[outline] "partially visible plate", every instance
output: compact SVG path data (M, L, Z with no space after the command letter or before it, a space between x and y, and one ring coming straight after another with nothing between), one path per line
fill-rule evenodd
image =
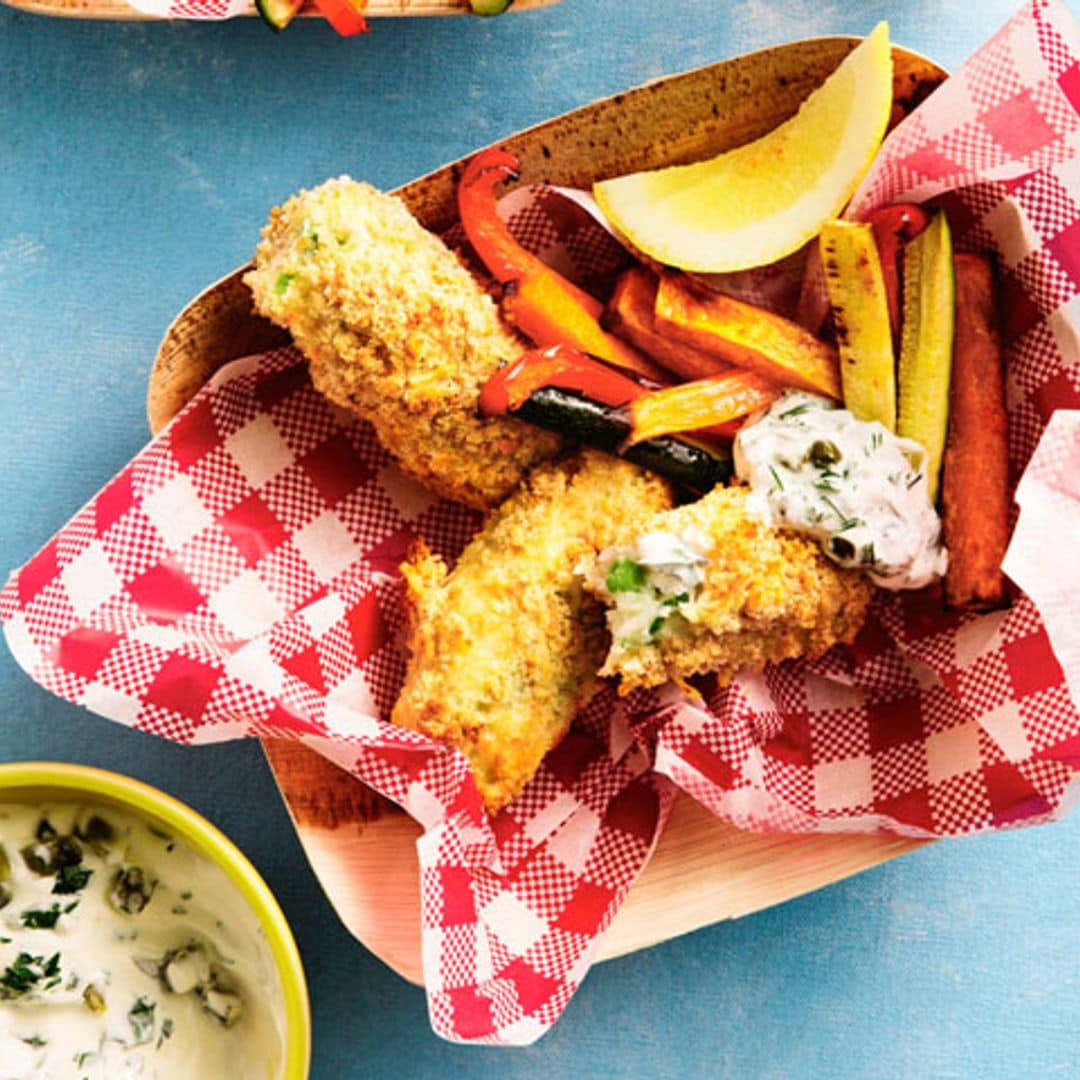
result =
M157 18L139 11L123 0L1 0L10 7L36 14L74 18L124 21L151 20ZM370 17L437 16L471 14L469 0L369 0L363 15ZM508 13L550 6L561 0L515 0ZM321 17L312 0L307 0L304 9L298 14L302 17ZM251 16L259 15L253 0L244 15Z
M587 187L593 179L699 159L754 139L787 118L860 39L832 37L796 42L662 79L594 103L500 141L522 159L522 182ZM600 960L635 951L720 920L742 916L835 882L917 847L922 842L875 835L766 835L740 831L681 794L655 853L601 943ZM267 740L263 745L308 857L329 898L350 931L388 965L413 982L422 982L419 879L415 843L421 828L401 810L346 773L297 743ZM285 343L281 330L253 315L241 268L205 290L182 311L164 336L149 380L148 413L152 430L159 431L218 367L234 359ZM457 220L455 186L463 160L409 183L398 192L419 220L433 231L443 232ZM894 49L895 97L901 112L916 106L946 75L928 59L899 48Z

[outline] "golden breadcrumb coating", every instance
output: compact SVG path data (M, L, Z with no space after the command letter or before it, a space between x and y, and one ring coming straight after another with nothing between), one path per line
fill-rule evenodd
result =
M517 357L525 346L501 321L494 303L452 252L413 218L401 200L343 176L294 196L273 211L256 253L255 268L245 276L259 313L287 329L310 362L313 383L327 397L372 423L381 442L408 472L440 494L483 509L505 498L533 465L553 456L561 446L558 437L511 418L484 419L477 415L478 393L501 364Z
M548 751L563 738L574 716L597 689L596 673L607 647L601 607L585 595L575 565L612 541L620 528L637 529L656 512L673 504L667 482L630 464L589 450L562 462L540 467L488 520L449 573L443 560L421 549L403 567L411 603L410 663L392 721L459 747L470 761L481 796L494 813L523 789Z
M872 583L860 572L841 569L827 559L816 543L792 533L779 531L746 511L747 487L718 488L698 502L659 514L642 527L623 529L616 545L599 556L586 573L586 588L609 606L609 623L613 622L618 598L605 585L613 559L627 550L622 546L652 532L694 538L709 562L702 564L703 581L688 606L675 609L687 614L666 618L660 631L642 640L614 640L600 675L620 677L620 693L713 672L724 686L740 671L759 671L766 662L821 655L836 643L850 643L862 626L873 591Z

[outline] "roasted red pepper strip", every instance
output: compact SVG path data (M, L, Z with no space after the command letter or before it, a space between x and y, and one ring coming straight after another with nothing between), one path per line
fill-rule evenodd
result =
M472 248L493 276L505 286L502 307L503 316L531 338L538 347L566 345L661 383L667 382L662 370L627 343L606 332L599 323L604 305L520 246L497 211L496 184L519 177L519 161L513 154L499 147L482 151L467 164L457 191L460 219Z
M866 220L872 227L879 254L887 297L894 348L898 353L900 337L902 305L902 285L900 273L900 257L904 244L914 238L926 228L930 221L928 213L915 204L894 204L868 213Z
M529 351L494 374L483 387L479 400L479 410L484 416L505 415L517 411L537 390L547 387L576 391L586 398L605 405L619 408L655 391L605 364L566 346L555 346L547 349ZM740 421L702 427L691 433L706 438L732 439L741 425Z
M366 0L332 0L315 0L316 7L340 36L349 36L369 32L370 27L366 19L362 16L361 11L366 5Z
M612 406L621 406L648 391L642 385L608 366L565 346L556 346L541 350L528 351L517 360L496 372L484 386L479 399L480 412L486 416L501 415L515 411L537 390L546 387L574 390L595 401Z

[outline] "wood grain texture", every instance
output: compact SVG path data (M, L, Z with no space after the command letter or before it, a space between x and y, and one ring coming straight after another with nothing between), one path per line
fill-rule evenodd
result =
M523 183L545 182L582 187L598 178L699 159L751 140L785 120L855 45L855 38L820 38L767 50L653 82L555 118L500 142L520 155ZM842 835L799 836L765 835L739 831L681 794L656 852L601 943L600 959L626 954L722 919L739 917L834 882L920 846L920 842L882 836ZM415 847L420 827L394 805L311 751L290 742L268 740L263 745L311 865L347 928L403 977L420 982L419 894ZM238 269L199 295L177 316L160 345L150 377L147 405L152 431L158 432L214 371L228 361L281 342L281 332L254 315L241 277L246 267ZM397 192L426 227L442 232L456 221L455 183L463 163L459 160L416 180ZM900 49L894 50L896 120L926 96L945 75L934 63Z
M154 21L162 18L138 11L123 0L1 0L10 7L30 13L49 16L96 20L133 21ZM369 0L364 14L371 17L453 16L470 14L469 0ZM550 6L561 0L516 0L509 13ZM299 13L300 17L322 17L310 0ZM258 17L258 12L253 0L244 15L248 17Z

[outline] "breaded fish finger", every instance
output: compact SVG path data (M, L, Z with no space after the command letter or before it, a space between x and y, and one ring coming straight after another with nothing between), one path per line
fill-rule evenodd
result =
M409 473L442 495L483 509L496 504L514 488L532 466L555 455L561 445L558 437L511 418L479 418L476 408L481 387L502 363L517 358L524 345L501 321L495 305L455 255L412 217L401 200L343 176L296 195L273 211L256 253L255 268L246 275L258 312L287 329L310 362L313 381L322 394L372 423L381 442Z
M775 529L746 512L747 488L717 489L696 503L658 514L650 522L622 530L618 541L588 566L585 588L605 604L612 645L600 675L620 677L620 693L704 673L716 673L724 685L741 670L758 670L767 662L821 654L837 642L851 642L863 623L874 586L859 572L839 569L809 539Z
M411 601L410 660L404 686L392 716L393 722L459 747L468 758L486 806L494 813L519 793L534 774L545 754L565 735L575 714L594 694L606 644L601 608L585 594L574 566L612 541L620 527L639 528L654 514L672 504L666 482L630 464L586 450L565 461L541 467L492 515L449 573L444 561L422 550L403 567Z

